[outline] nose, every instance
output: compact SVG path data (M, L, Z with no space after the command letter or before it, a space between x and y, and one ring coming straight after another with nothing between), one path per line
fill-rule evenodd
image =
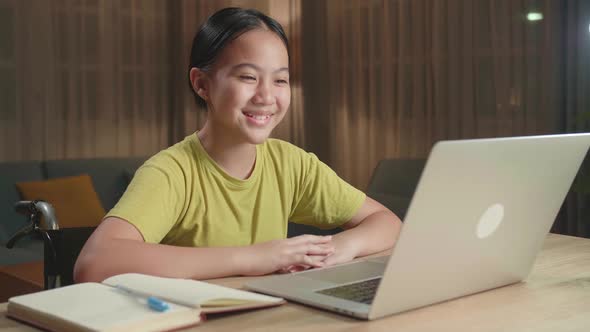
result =
M257 105L272 105L274 102L274 98L272 88L268 82L269 81L261 81L258 85L256 90L256 94L254 96L252 100L253 103Z

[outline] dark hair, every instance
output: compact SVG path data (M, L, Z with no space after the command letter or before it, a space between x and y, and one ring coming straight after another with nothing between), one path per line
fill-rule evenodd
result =
M238 37L245 32L258 28L267 29L277 34L284 43L289 53L288 41L287 37L282 27L277 21L254 9L246 9L232 7L219 10L208 18L200 27L193 40L189 62L188 73L189 71L189 85L195 96L196 104L206 109L206 103L194 90L190 81L190 70L195 67L203 71L207 71L227 44Z

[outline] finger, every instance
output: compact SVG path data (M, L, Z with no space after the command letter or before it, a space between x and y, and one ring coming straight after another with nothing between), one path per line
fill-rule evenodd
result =
M291 273L304 271L310 269L311 267L312 266L304 265L295 265L289 270Z
M338 259L337 255L330 255L323 260L324 266L330 266L334 265L338 263Z
M294 256L293 255L293 260L291 265L306 265L312 267L318 267L323 266L323 262L321 261L324 259L317 259L317 258L322 256L310 256L303 254L299 254ZM317 257L315 258L311 258L313 257Z
M327 257L323 260L324 266L330 266L345 263L350 261L355 257L349 257L346 255L334 254Z
M289 273L301 271L310 268L310 266L302 264L294 264L284 267L277 271L279 273Z
M322 267L325 265L323 256L312 256L306 255L305 258L305 265L309 266L310 267Z
M311 268L311 266L307 265L299 264L295 264L297 265L292 265L285 269L287 271L284 273L291 273L300 272Z
M308 255L327 255L332 254L335 250L334 246L330 244L324 245L319 245L309 244L311 245L307 245L305 252Z
M294 245L295 244L301 244L305 243L320 244L328 243L332 240L332 236L322 236L307 234L304 235L302 235L292 238L291 239Z
M292 269L294 265L289 265L291 266L284 267L276 271L276 273L280 274L284 274L291 273L291 269Z
M330 244L325 245L305 244L298 245L292 246L285 248L283 253L286 255L294 255L298 254L309 255L321 255L323 256L331 254L335 251L335 247Z

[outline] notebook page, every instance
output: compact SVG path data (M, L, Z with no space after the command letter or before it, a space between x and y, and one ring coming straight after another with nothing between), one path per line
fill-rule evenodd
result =
M145 298L132 296L121 291L105 285L96 283L82 283L50 290L10 298L10 303L14 303L45 314L73 323L83 328L91 330L108 330L120 326L141 325L140 322L161 318L180 311L194 311L191 308L170 304L170 309L164 313L151 310L147 305Z
M194 306L204 306L208 303L219 306L229 306L252 302L281 303L284 299L245 291L189 279L168 278L129 273L111 277L103 281L104 284L113 285L121 285L140 292L153 294L162 298L172 300L178 303Z

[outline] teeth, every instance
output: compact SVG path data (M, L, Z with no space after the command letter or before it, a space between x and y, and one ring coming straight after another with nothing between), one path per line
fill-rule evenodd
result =
M268 119L271 116L269 115L254 115L249 113L245 113L247 116L255 119L260 121Z

